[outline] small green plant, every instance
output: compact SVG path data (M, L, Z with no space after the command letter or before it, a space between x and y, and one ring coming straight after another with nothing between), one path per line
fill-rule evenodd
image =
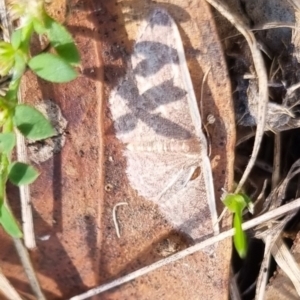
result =
M12 161L11 156L13 150L16 144L16 132L18 131L27 138L35 141L47 138L53 136L55 132L48 120L40 112L30 105L22 104L18 104L18 99L17 97L21 78L28 67L40 77L49 81L59 83L71 81L76 78L77 74L73 67L78 65L80 61L80 57L77 49L71 36L66 29L47 14L45 9L43 0L14 0L9 2L9 11L13 20L19 19L19 27L11 34L11 42L0 41L0 75L5 76L11 73L11 79L6 95L0 98L0 126L1 130L0 135L0 223L6 232L13 237L17 238L22 237L22 233L14 217L9 208L6 192L6 184L8 180L17 186L31 184L39 175L35 168L22 162ZM30 51L30 42L31 38L34 33L41 35L46 36L55 53L41 53L31 58Z
M234 214L233 221L233 227L235 230L234 239L234 245L238 254L241 258L245 258L247 253L247 238L245 233L242 229L242 218L243 212L247 207L252 214L253 209L253 205L250 199L247 195L240 193L238 194L228 193L223 200L223 202L227 209Z

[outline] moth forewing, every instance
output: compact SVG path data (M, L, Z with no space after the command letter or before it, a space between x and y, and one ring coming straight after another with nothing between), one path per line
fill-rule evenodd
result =
M210 161L208 155L208 150L207 141L205 136L202 130L202 125L201 118L196 98L194 91L192 82L188 68L186 60L183 46L179 31L174 21L172 20L174 31L176 38L177 50L178 48L179 65L183 75L183 81L185 85L188 95L188 101L190 112L197 136L199 140L201 147L201 166L203 173L206 188L208 205L210 209L214 232L217 234L219 233L218 216L216 206L214 187L212 172Z

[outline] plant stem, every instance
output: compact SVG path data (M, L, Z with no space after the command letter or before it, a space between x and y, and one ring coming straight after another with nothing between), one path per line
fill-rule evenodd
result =
M7 299L22 300L22 299L18 293L11 284L8 280L4 275L2 272L1 268L0 270L0 290L1 292Z
M21 261L22 265L27 276L31 287L33 292L38 300L46 300L46 299L42 291L33 267L30 258L28 251L24 246L21 240L22 239L13 238L14 244Z
M30 194L30 190L28 185L19 187L21 204L22 210L22 217L24 240L25 246L30 249L36 248L36 243L34 233L33 221L31 205ZM5 41L10 42L10 39L13 29L12 23L9 19L9 14L4 0L0 0L0 7L2 12L0 16L4 28L5 36L4 34ZM18 133L16 134L17 138L17 157L20 162L28 162L26 146L25 139L21 134ZM19 103L22 103L21 93L19 91L20 82L20 78L11 82L9 88L10 94L8 98L12 101L17 101L17 99ZM23 37L29 37L29 33L33 31L23 29ZM26 43L23 43L23 47L26 47ZM27 43L27 48L27 50L29 46Z

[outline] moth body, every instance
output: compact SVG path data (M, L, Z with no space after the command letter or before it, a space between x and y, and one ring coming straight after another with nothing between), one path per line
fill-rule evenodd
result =
M200 150L200 144L198 140L197 139L193 139L193 140L184 141L176 140L168 140L148 141L150 142L142 141L137 141L130 143L127 144L127 149L132 151L141 152L165 153L178 153L195 155L199 154Z

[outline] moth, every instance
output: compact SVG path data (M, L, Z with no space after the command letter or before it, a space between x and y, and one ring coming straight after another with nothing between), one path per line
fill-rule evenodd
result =
M124 154L127 160L127 168L126 172L131 185L140 195L158 205L165 218L175 227L194 239L198 239L205 235L218 232L217 216L212 175L209 159L207 155L207 142L202 130L202 126L198 106L189 72L179 31L172 17L164 10L157 7L143 23L141 27L141 33L135 44L128 66L126 75L111 92L109 99L110 106L117 138L127 145Z

